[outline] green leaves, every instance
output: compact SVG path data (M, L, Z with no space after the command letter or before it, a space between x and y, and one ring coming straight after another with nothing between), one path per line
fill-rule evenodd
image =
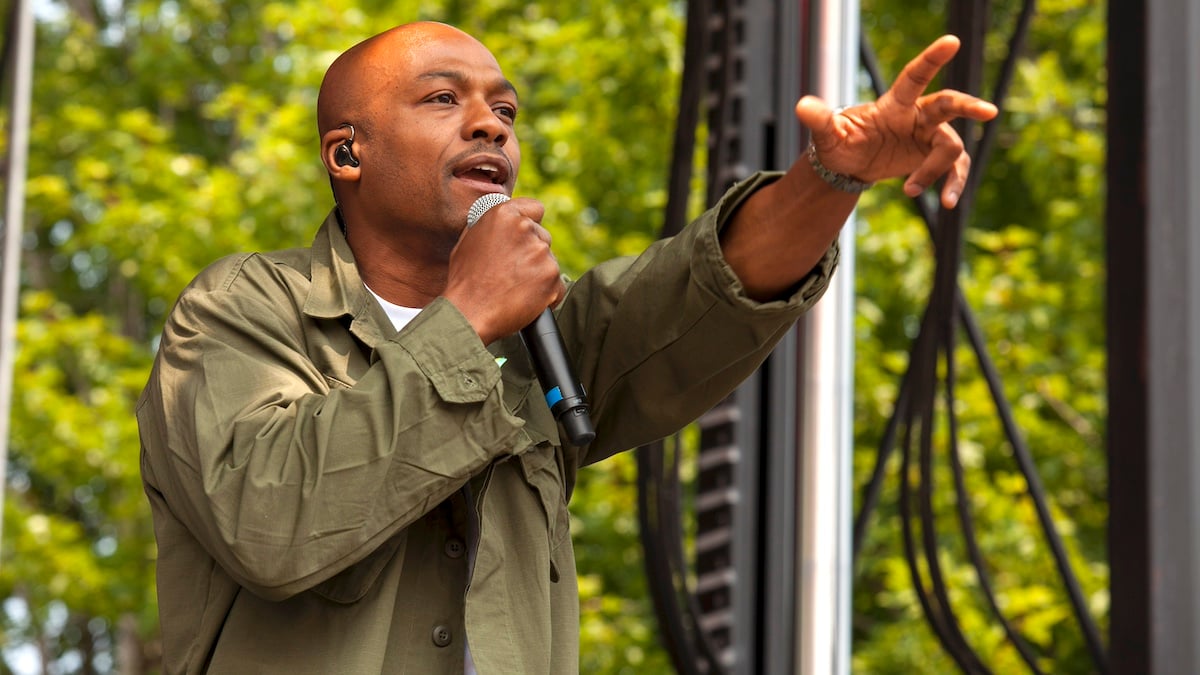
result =
M56 605L69 608L76 635L92 617L106 617L115 624L118 617L131 616L148 627L156 623L153 583L153 537L138 473L136 428L129 422L130 406L145 380L150 353L119 336L111 321L95 313L78 316L47 292L26 293L18 336L20 348L15 366L13 425L10 443L9 488L5 506L3 566L0 570L0 595L21 598L34 620L22 627L38 635ZM56 647L65 651L74 647L63 633Z
M307 245L333 203L326 174L319 160L315 118L316 93L328 64L348 46L405 20L428 19L454 22L489 44L521 91L523 112L517 126L526 162L517 192L542 198L563 270L575 276L603 258L639 251L658 234L682 39L679 7L657 2L543 5L497 0L476 3L341 0L158 2L135 0L122 3L49 3L38 28L21 324L3 547L0 551L0 594L24 610L2 615L8 649L24 640L43 644L48 663L113 662L117 639L142 651L120 657L153 662L157 627L153 586L154 541L138 471L138 439L133 412L162 322L182 287L204 266L227 253ZM640 565L630 480L615 478L621 463L588 472L578 517L596 523L582 549L615 554L627 567L604 569L609 561L581 561L596 577L584 585L584 605L600 607L582 638L598 669L618 672L628 663L662 671L664 664L640 573ZM625 512L594 510L615 500ZM609 487L625 490L610 500Z
M5 646L40 639L51 662L70 654L111 659L119 626L131 627L144 659L154 659L153 536L138 474L138 445L133 411L162 321L182 287L206 264L231 252L307 245L333 201L316 146L315 100L325 67L348 46L403 20L434 19L458 24L490 46L522 95L517 130L525 160L517 192L544 200L556 254L565 271L575 276L600 259L639 252L660 230L682 48L683 5L669 2L571 3L340 0L159 2L51 3L38 31L24 279L3 548L0 552L0 595L27 609L27 617L5 613ZM988 164L966 238L963 289L978 317L1048 491L1086 594L1102 621L1107 608L1103 437L1105 422L1102 232L1104 64L1104 6L1077 0L1043 1L1005 109L995 157ZM1087 672L1089 665L1028 500L970 352L962 349L958 395L972 510L1002 606L1054 672ZM863 200L858 265L855 470L860 482L868 475L931 284L933 263L927 234L893 183L874 188ZM583 471L572 507L581 578L584 672L663 672L668 668L641 575L631 457L619 457ZM871 527L855 581L855 672L943 672L951 669L920 613L900 550L893 479ZM1000 673L1022 668L985 608L961 547L944 461L938 468L938 513L946 568L969 640ZM884 68L892 74L936 34L947 3L873 0L862 15ZM1000 28L988 39L988 64L997 64L1007 48ZM996 26L1010 25L1016 3L995 3Z
M1105 428L1103 216L1103 7L1075 0L1041 3L1008 100L1002 110L996 150L985 172L965 234L962 289L984 333L1016 419L1049 495L1051 511L1093 614L1103 627L1107 610ZM1093 667L1032 507L1027 483L1018 471L972 352L960 345L955 406L972 517L1001 609L1038 655L1040 667L1049 672L1092 672ZM910 344L932 284L929 236L890 185L863 200L859 241L856 389L856 475L862 483L873 464ZM941 672L953 669L919 612L912 612L913 586L900 545L896 461L892 461L892 478L871 524L855 578L855 671L860 672ZM957 523L943 427L935 441L934 497L942 565L951 586L952 603L970 644L997 673L1027 671L980 594ZM916 53L927 36L907 37L899 31L914 10L909 3L880 0L864 7L864 21L886 67L899 68L904 54ZM1016 3L997 3L985 63L998 64L1005 54Z

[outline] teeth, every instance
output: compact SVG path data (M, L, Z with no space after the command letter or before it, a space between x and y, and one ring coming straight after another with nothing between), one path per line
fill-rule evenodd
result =
M475 170L483 173L489 176L492 181L495 182L500 174L500 171L498 167L492 164L482 164L474 168Z
M463 173L476 172L483 175L481 178L485 177L493 183L498 183L504 174L503 169L499 164L488 162L483 162L477 165L464 168Z

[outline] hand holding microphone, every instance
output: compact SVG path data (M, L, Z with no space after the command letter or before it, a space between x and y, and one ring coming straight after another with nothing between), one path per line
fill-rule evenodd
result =
M556 299L552 299L534 321L519 331L528 350L547 403L554 417L562 426L572 444L578 446L586 445L594 439L595 434L591 421L586 395L573 370L555 320L549 306ZM499 193L484 194L469 209L466 226L470 229L490 209L510 199L506 195Z
M558 264L549 250L551 235L540 224L545 209L537 200L520 198L512 200L473 227L460 229L457 241L449 255L448 275L443 293L465 316L485 344L516 333L546 308L556 306L565 292Z

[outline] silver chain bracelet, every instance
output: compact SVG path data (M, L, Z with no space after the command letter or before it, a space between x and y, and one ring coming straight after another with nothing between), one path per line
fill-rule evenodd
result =
M850 176L832 171L823 165L818 157L815 145L810 143L806 152L808 160L816 174L832 187L840 191L853 194L860 194L871 187L873 183L861 181Z

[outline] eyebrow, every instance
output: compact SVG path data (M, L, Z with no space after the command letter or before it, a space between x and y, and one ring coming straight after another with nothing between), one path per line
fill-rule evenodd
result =
M416 78L420 81L443 79L450 80L461 85L465 85L469 80L466 74L461 71L453 70L437 70L422 73ZM515 86L512 82L505 78L500 78L492 88L510 92L519 99L519 95Z

